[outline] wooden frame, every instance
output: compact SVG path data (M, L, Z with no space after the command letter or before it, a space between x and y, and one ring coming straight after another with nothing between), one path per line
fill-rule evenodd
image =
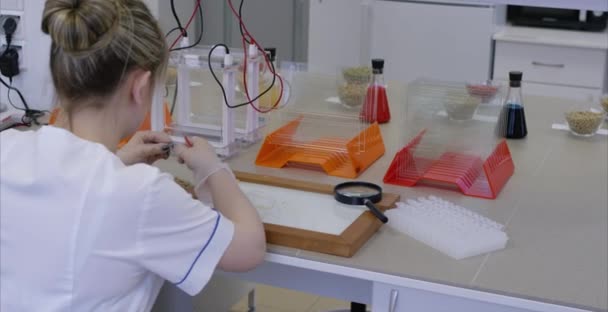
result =
M271 224L264 223L267 243L300 249L345 257L352 257L383 224L369 211L366 211L339 235L335 235ZM333 195L334 186L330 185L289 179L244 172L233 172L239 181L246 182L319 193ZM382 211L393 208L400 198L398 194L384 193L382 201L376 205Z
M339 256L346 257L352 257L383 224L369 211L365 211L359 217L339 235L335 235L272 224L264 223L267 243L294 248ZM234 171L235 176L240 181L317 193L332 195L334 187L330 185L276 177L244 172ZM375 205L383 211L394 208L401 196L390 193L384 193L382 201ZM177 183L194 195L192 185L180 179L176 179Z

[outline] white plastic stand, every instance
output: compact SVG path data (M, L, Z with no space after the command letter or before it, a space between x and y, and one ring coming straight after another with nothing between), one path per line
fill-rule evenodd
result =
M249 47L248 53L247 76L247 89L249 96L252 100L259 95L259 63L258 50L256 46L252 44ZM246 129L245 127L246 134L242 139L247 143L252 143L257 141L261 138L257 130L258 130L260 126L258 113L251 105L247 106L246 121ZM256 107L259 107L259 101L255 100L252 104Z
M218 155L225 158L232 156L237 152L238 145L255 143L261 139L259 113L250 106L241 108L244 118L244 125L238 128L236 121L238 111L227 106L223 98L216 104L222 107L221 119L214 124L198 119L193 119L192 111L191 78L191 70L204 70L208 67L206 56L209 50L200 49L181 54L177 63L177 77L178 89L175 109L176 113L173 117L173 122L169 127L172 132L174 142L184 143L183 135L204 136L216 150ZM226 101L231 105L236 105L236 76L239 72L238 65L232 54L227 54L224 49L218 48L213 57L216 63L219 58L223 58L223 69L222 84L226 93ZM253 44L248 51L248 65L246 69L249 95L253 99L259 95L259 56L256 48ZM152 129L156 131L165 131L165 112L163 100L163 87L157 87L155 94L151 117ZM256 100L253 105L258 105Z

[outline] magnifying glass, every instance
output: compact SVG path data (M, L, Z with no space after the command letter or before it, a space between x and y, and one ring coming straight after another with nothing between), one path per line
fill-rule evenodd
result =
M380 186L366 182L345 182L334 187L334 198L339 202L348 205L365 205L381 222L386 223L388 222L388 218L374 205L382 200L382 189Z

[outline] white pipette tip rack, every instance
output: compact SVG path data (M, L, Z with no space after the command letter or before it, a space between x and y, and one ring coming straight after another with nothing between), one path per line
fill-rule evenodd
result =
M474 212L434 196L426 198L421 197L416 200L409 200L397 204L397 208L389 210L385 213L389 220L389 226L453 258L458 260L498 250L504 249L508 240L507 235L504 231L504 226Z

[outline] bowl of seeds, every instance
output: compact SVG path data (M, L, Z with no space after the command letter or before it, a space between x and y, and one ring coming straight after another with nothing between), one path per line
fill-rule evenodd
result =
M366 85L370 83L372 74L372 69L369 67L362 66L358 67L348 67L343 69L342 72L343 77L347 84L361 84Z
M359 84L345 84L338 87L338 94L341 102L345 107L350 108L355 108L361 106L364 102L366 97L367 89L367 85Z
M447 94L444 102L444 106L447 113L449 119L456 121L466 121L472 119L476 111L481 103L481 99L478 97L469 95L465 92L458 92L452 91Z
M600 109L592 108L586 109L577 109L571 110L565 113L565 117L566 121L571 133L576 136L586 137L590 137L595 135L600 128L603 122L606 113Z

